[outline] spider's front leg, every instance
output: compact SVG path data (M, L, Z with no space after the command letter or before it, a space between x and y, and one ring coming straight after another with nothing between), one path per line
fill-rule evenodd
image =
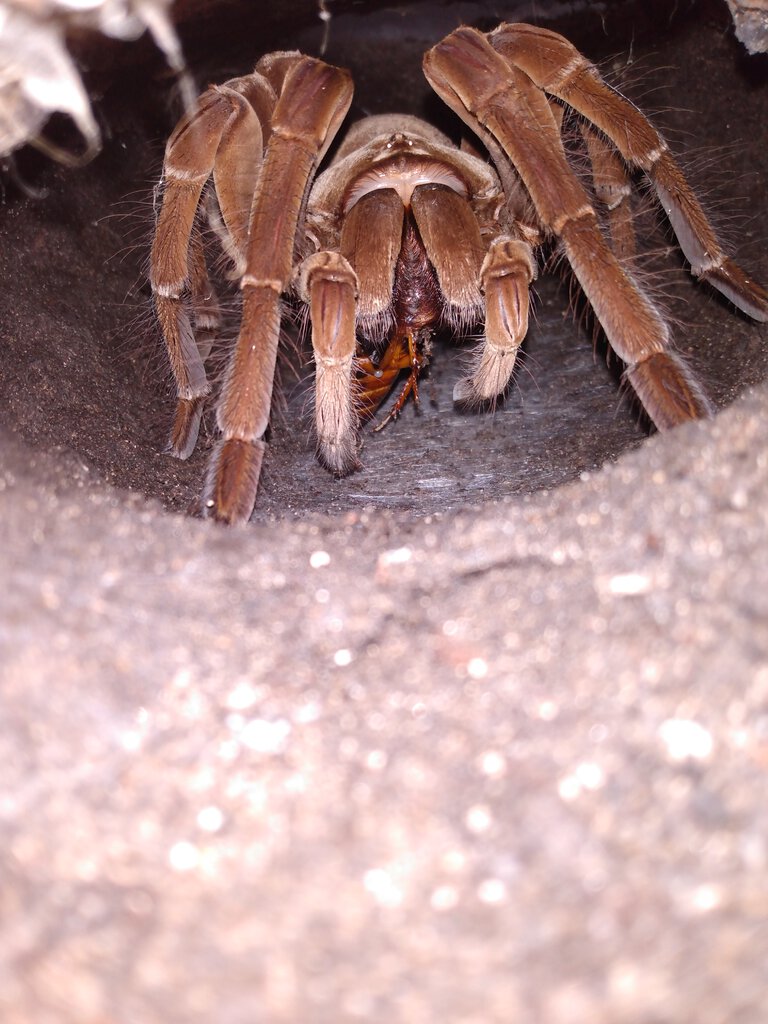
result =
M567 257L615 352L628 365L627 376L655 424L662 428L711 414L710 404L682 361L670 349L669 329L659 311L622 268L602 234L589 198L568 164L557 125L547 98L528 75L494 49L495 33L489 38L470 28L458 29L424 56L425 75L438 93L483 139L504 179L504 167L510 161L527 189L545 231L561 238Z
M319 460L333 473L341 477L358 468L358 426L364 412L357 371L357 326L375 321L385 314L391 303L393 282L400 246L404 212L402 203L392 189L373 190L346 208L345 195L349 182L333 163L319 180L310 198L310 206L320 221L330 215L334 227L324 241L338 251L324 251L312 255L301 265L298 283L300 296L310 307L313 349L316 368L315 405L315 425Z
M529 286L536 274L530 245L523 238L500 232L498 226L485 225L495 235L490 244L483 243L479 224L467 198L447 187L415 188L412 200L414 215L429 258L435 269L445 304L444 316L455 330L470 327L484 306L485 331L483 343L479 346L471 374L456 383L453 394L454 401L471 405L496 399L506 388L511 377L519 348L527 332L529 308Z
M353 394L353 382L356 335L355 327L356 313L357 276L344 256L335 252L321 252L308 257L301 266L298 287L302 299L309 304L315 365L315 421L319 457L326 467L338 476L345 476L357 467L357 436L358 416Z
M482 265L480 277L485 303L485 333L471 374L456 383L453 393L454 401L470 405L492 401L504 392L511 379L518 351L527 333L529 310L530 283L535 277L535 267L531 247L525 240L504 235L495 239Z
M352 99L352 83L347 72L311 58L293 53L273 55L258 65L274 85L279 97L269 126L271 132L251 212L244 271L241 281L243 297L242 323L217 410L217 421L224 438L216 447L209 466L206 490L206 505L216 519L229 523L246 522L253 508L265 446L263 436L268 426L281 323L281 297L290 287L297 230L308 185L318 163L339 128Z

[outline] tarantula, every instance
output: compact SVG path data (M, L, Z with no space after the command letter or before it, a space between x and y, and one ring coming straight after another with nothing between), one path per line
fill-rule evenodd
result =
M201 220L207 216L232 263L242 291L242 322L218 398L217 419L222 436L210 459L203 504L218 521L245 522L252 512L264 453L284 298L294 294L308 305L315 366L315 422L319 459L335 474L344 475L358 467L358 427L382 402L403 370L408 375L388 418L397 415L410 394L418 395L418 375L429 356L431 332L442 321L457 331L485 322L470 372L453 390L456 402L482 403L505 392L528 323L529 285L536 275L534 251L545 239L556 237L649 419L661 430L712 413L707 397L671 346L669 329L657 307L628 272L624 258L634 251L628 167L647 173L694 274L707 281L755 320L768 321L768 294L724 253L701 207L660 135L634 106L604 82L596 69L562 35L526 24L503 24L488 35L462 26L425 54L423 68L430 85L480 139L493 163L453 145L442 133L414 116L370 116L353 125L325 172L316 173L348 110L354 90L349 72L294 51L263 56L253 73L208 89L168 139L164 165L164 194L151 256L153 297L179 394L169 450L183 460L194 450L204 403L210 389L204 365L221 318L206 267ZM591 198L570 165L561 140L562 113L569 108L579 114L598 202L605 207L610 242L602 232Z

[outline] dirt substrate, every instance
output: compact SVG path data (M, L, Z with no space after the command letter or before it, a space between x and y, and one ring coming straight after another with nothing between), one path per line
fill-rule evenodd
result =
M181 464L159 454L170 408L142 281L153 180L172 115L150 75L128 105L125 82L106 88L100 114L111 135L99 161L75 173L23 158L19 170L47 196L33 201L10 190L0 216L2 369L0 665L2 714L0 1018L9 1024L248 1024L373 1022L599 1024L761 1024L768 1015L764 973L768 952L766 773L768 739L768 349L766 333L688 280L671 252L658 258L678 341L723 411L714 420L648 439L588 334L567 313L567 286L543 282L519 384L495 415L458 416L449 398L461 362L450 345L438 352L421 411L365 439L363 472L337 483L314 462L306 415L306 387L285 370L285 411L275 422L263 490L249 527L229 531L185 513L196 504L206 451ZM747 59L707 4L669 24L662 41L636 43L633 93L657 110L716 212L746 265L768 280L765 238L768 96L764 58ZM357 64L361 106L375 110L383 64L342 18L328 59ZM598 18L579 41L595 57L629 49L633 31L603 39ZM402 31L406 54L423 49L425 30Z

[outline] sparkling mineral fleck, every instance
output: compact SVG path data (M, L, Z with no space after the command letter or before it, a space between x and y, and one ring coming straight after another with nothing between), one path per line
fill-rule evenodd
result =
M402 903L403 895L402 891L387 871L381 868L374 868L364 872L363 883L365 888L380 905L393 907Z
M430 903L433 909L440 911L446 911L452 909L457 905L459 898L458 890L454 886L448 885L442 885L433 890L430 899Z
M188 841L183 840L176 843L171 847L168 857L171 868L177 871L188 871L192 870L198 866L200 859L200 854L198 849L195 845Z
M487 831L493 823L493 817L489 807L479 804L469 808L465 816L465 823L470 832L477 834L481 834Z
M710 884L704 884L697 887L692 894L692 904L695 910L699 912L704 913L714 910L722 903L722 892L718 886Z
M210 832L216 832L221 828L224 822L224 815L221 809L215 806L209 806L202 809L197 816L197 824L203 831Z
M478 899L482 902L491 905L496 905L502 903L505 899L507 895L507 886L501 879L493 878L487 878L480 883L477 890Z
M249 721L244 726L240 734L239 739L242 744L252 750L262 753L280 753L284 748L291 730L291 725L285 718L272 721L257 718Z
M480 771L484 774L492 778L498 778L505 774L507 767L506 757L498 751L490 750L480 755L479 762Z
M628 596L639 595L647 593L651 588L651 579L646 575L635 572L630 572L615 575L609 580L608 585L609 592L613 594Z
M603 786L605 779L605 774L601 766L593 762L582 762L577 767L575 771L576 778L583 788L589 790L595 790Z
M667 750L668 755L672 761L699 760L705 760L711 755L714 744L712 734L697 721L679 718L674 718L664 721L659 730L660 736Z
M258 689L250 681L244 680L237 683L233 689L228 694L226 698L227 707L233 710L243 710L249 708L257 701L259 694Z
M467 671L470 677L474 679L482 679L488 674L488 664L482 657L474 657L467 663Z
M311 568L316 569L328 566L331 560L329 553L323 550L318 550L311 553L309 561Z
M410 548L406 547L393 549L383 552L379 557L379 565L383 567L405 564L411 560L412 556L412 552Z

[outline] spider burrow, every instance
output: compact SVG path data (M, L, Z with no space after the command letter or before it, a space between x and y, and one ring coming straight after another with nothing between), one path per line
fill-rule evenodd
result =
M470 373L455 386L454 401L475 404L492 401L508 388L519 347L527 332L530 282L536 277L536 248L549 239L557 239L628 380L657 429L711 415L711 404L671 344L670 331L661 313L622 263L635 249L628 168L645 171L659 198L691 269L756 321L768 321L768 293L725 254L701 206L661 137L638 109L603 81L595 67L560 34L526 24L503 24L489 34L462 26L426 53L422 67L429 84L483 142L491 163L457 147L436 128L410 115L377 115L355 122L326 170L316 173L351 104L353 88L349 72L296 52L276 52L260 59L253 73L208 89L168 139L163 174L163 200L151 254L151 284L178 394L169 451L185 460L195 447L204 404L211 390L204 366L220 323L219 305L207 271L201 222L208 216L234 266L242 293L242 319L217 402L218 440L210 460L202 503L215 519L228 523L247 522L255 502L270 413L283 304L293 296L308 305L315 367L315 425L319 459L331 472L344 476L358 467L359 425L373 414L405 370L408 377L385 422L397 415L410 395L418 398L418 375L429 358L431 333L442 322L458 333L485 323ZM573 171L561 141L564 110L576 111L591 165L594 200ZM595 200L607 210L607 238L597 220Z

